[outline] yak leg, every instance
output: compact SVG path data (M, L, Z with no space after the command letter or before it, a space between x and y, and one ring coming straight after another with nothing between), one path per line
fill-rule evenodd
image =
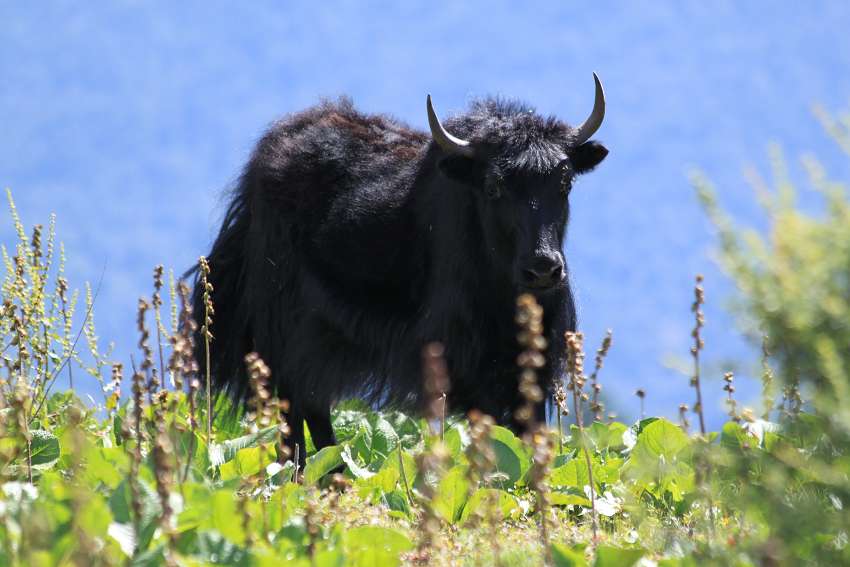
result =
M290 432L285 441L285 445L290 451L289 457L293 462L297 458L299 469L303 469L306 461L307 453L305 439L304 414L300 412L291 412L287 417ZM306 415L306 423L309 428L312 441L317 450L336 444L335 438L332 427L329 413L311 412Z
M303 469L306 457L304 422L303 415L299 412L290 411L286 418L289 429L289 433L285 440L285 445L289 450L289 459L296 463L300 469Z

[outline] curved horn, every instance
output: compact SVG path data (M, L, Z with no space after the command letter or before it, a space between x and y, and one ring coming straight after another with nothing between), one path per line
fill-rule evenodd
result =
M462 155L468 157L474 157L474 150L470 142L456 137L447 132L440 122L434 110L431 99L430 94L427 97L427 106L428 120L433 140L444 150L449 153Z
M575 130L576 145L580 145L589 140L602 124L605 113L605 97L602 85L596 73L594 71L593 76L595 83L595 99L593 109L589 117L579 126Z

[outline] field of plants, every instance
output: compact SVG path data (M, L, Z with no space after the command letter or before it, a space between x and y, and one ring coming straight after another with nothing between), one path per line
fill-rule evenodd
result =
M188 289L156 267L150 298L138 300L139 353L126 368L100 345L94 322L95 291L75 292L64 276L65 252L55 235L54 222L28 230L21 224L10 193L11 216L19 241L4 246L0 332L3 368L0 379L0 565L294 565L315 566L470 565L525 566L850 565L850 214L846 187L830 179L812 157L801 164L823 205L818 216L800 212L783 158L776 149L771 181L752 176L771 225L766 235L738 229L722 210L708 181L694 176L696 191L719 233L721 261L740 289L737 306L743 328L762 349L763 404L752 409L735 402L735 376L726 374L724 392L705 390L700 372L703 289L698 276L694 285L692 369L693 404L679 408L679 421L651 417L627 424L608 418L598 396L609 342L584 346L581 334L568 335L568 379L555 396L553 424L528 424L531 433L521 438L483 415L445 416L440 410L445 380L439 346L428 348L423 376L436 384L432 415L414 416L395 411L376 411L354 400L340 404L333 414L338 444L316 452L307 439L305 467L296 467L284 450L286 403L269 390L269 371L256 356L246 357L252 395L248 408L236 409L207 395L208 381L192 358L193 325L186 304ZM530 295L518 298L518 335L528 350L520 360L522 391L531 404L541 395L533 373L540 312ZM705 430L701 400L720 395L727 399L730 420L718 431ZM822 117L827 129L850 156L850 118ZM82 401L74 391L56 391L61 382L98 381L102 399Z

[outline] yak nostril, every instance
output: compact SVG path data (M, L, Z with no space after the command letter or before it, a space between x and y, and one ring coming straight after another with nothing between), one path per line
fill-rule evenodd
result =
M528 283L533 283L538 280L540 276L536 270L532 269L525 269L522 271L525 281Z
M554 285L561 281L564 268L562 262L552 258L544 257L538 257L533 261L529 267L522 270L522 274L523 278L527 284L537 287L545 287Z

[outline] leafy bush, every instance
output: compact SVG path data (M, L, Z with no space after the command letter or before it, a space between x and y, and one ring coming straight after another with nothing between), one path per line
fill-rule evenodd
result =
M772 147L774 189L753 171L749 175L767 214L769 225L766 236L738 229L720 208L711 185L698 175L695 180L700 199L720 234L722 264L741 290L739 304L748 333L764 343L765 416L775 407L777 400L773 385L773 367L782 387L782 400L778 410L782 428L759 422L771 451L765 454L735 451L733 462L739 474L753 478L738 496L742 512L759 519L766 534L763 552L789 562L793 558L825 564L847 563L849 556L847 546L850 521L846 505L850 502L850 204L846 185L829 179L823 167L810 155L802 160L811 187L822 199L822 211L818 216L804 212L797 206L798 189L794 186L779 148ZM837 120L820 111L821 120L841 148L850 156L850 117ZM732 436L741 436L732 424L727 424L729 444L734 450L745 442L735 443Z

